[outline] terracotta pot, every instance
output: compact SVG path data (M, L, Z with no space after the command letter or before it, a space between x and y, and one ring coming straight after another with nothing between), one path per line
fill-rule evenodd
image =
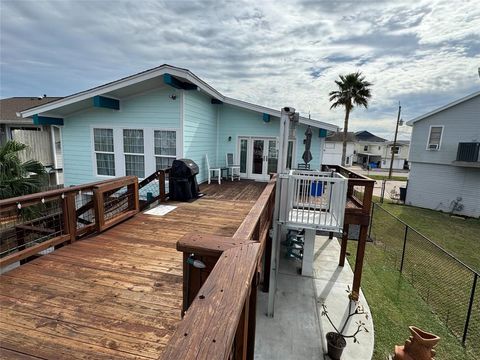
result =
M330 332L326 334L327 345L327 349L329 357L333 360L340 360L343 350L346 346L346 342L345 338L341 335L335 332Z
M434 360L435 352L432 348L437 344L440 339L440 337L430 333L424 331L414 326L410 326L409 328L412 335L409 338L406 342L404 346L395 346L395 353L394 360Z

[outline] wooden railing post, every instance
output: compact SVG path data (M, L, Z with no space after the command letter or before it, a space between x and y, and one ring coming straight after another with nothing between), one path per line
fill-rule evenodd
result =
M249 308L250 304L249 297L251 296L247 296L240 319L235 337L233 350L234 356L233 358L236 359L247 360L248 339L249 317Z
M139 189L138 178L135 182L127 186L127 193L129 194L128 201L128 206L129 210L134 210L139 211Z
M105 216L104 197L103 193L100 189L96 188L95 188L93 192L94 193L93 198L94 205L95 219L96 231L99 232L101 231L105 224Z
M76 196L76 192L67 192L64 196L62 203L64 222L64 232L70 236L70 243L73 243L76 239L76 232L77 220L75 200Z
M166 200L165 179L166 181L165 171L160 171L159 174L159 188L160 202L165 202Z
M246 356L248 360L253 360L254 358L255 343L256 329L256 315L257 307L256 309L257 299L257 294L259 275L257 272L254 276L254 280L252 281L252 285L250 295L247 301L249 301L248 324L247 350Z

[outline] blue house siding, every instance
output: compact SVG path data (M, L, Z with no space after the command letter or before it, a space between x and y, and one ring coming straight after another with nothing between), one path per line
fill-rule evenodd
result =
M198 91L184 91L184 135L183 139L184 145L184 157L191 159L196 162L200 169L200 173L197 177L198 182L202 182L206 180L208 175L205 154L208 154L210 165L213 167L217 166L217 118L219 105L211 105L211 98Z
M255 112L224 104L220 106L219 138L218 143L218 153L220 166L225 164L225 154L230 152L236 154L237 150L238 137L245 136L274 137L279 137L279 119L272 117L268 123L264 122L262 113ZM231 136L231 141L227 140Z
M144 128L175 129L180 130L180 106L179 95L175 101L168 96L178 91L171 88L162 88L120 101L120 111L93 107L64 119L63 136L62 140L64 160L64 180L66 186L96 181L103 177L97 177L93 162L92 127L107 127ZM181 130L176 135L181 137ZM117 176L123 176L117 172Z
M81 112L65 117L63 131L63 147L65 184L68 186L100 180L106 177L96 176L92 139L92 127L119 128L167 129L177 130L178 157L190 158L200 166L199 183L207 180L207 170L205 154L208 154L212 166L224 166L226 152L237 153L238 136L279 137L279 119L271 116L269 122L263 121L263 114L229 105L213 105L209 96L197 91L184 91L166 87L125 99L120 101L120 110L115 110L92 107ZM314 127L312 141L312 168L319 168L322 149L322 140L318 136L318 129ZM296 154L295 165L302 162L303 144L305 125L300 125L297 131ZM124 175L117 166L116 176ZM116 160L124 155L116 151ZM170 95L177 93L177 99L171 99ZM182 128L182 109L183 111L183 131ZM147 166L154 166L148 162ZM150 151L146 147L145 152Z
M324 143L325 139L323 138L319 138L319 128L312 128L313 134L311 144L312 161L310 163L310 169L320 169L322 164ZM297 137L296 148L296 162L292 165L296 166L300 163L304 163L302 157L305 147L303 143L305 136L305 132L308 126L300 123L296 132Z
M279 137L280 126L279 119L275 117L270 116L270 122L264 122L262 113L247 110L224 104L225 105L221 105L220 114L218 149L219 165L225 164L225 153L232 152L238 156L237 151L238 137L245 136L272 137ZM310 164L312 169L319 169L321 165L321 159L323 155L323 145L324 139L319 137L319 128L312 128L313 132L311 150L313 158ZM302 156L304 149L303 139L307 126L300 123L297 129L296 154L295 166L299 163L303 163ZM231 141L228 141L229 137L231 137Z

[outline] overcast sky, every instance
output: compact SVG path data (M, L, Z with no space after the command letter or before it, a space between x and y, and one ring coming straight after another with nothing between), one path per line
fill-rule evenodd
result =
M63 96L111 81L165 63L189 69L225 95L271 107L294 106L304 115L343 126L343 111L329 109L328 92L335 89L333 81L338 75L359 70L373 83L371 103L368 110L353 110L350 126L353 131L367 129L381 136L393 138L398 102L402 105L402 118L408 120L480 89L478 69L480 65L480 2L455 0L439 1L339 1L222 1L130 1L68 0L50 1L1 0L0 47L1 97L38 95ZM409 138L409 128L405 126L400 129L401 138Z

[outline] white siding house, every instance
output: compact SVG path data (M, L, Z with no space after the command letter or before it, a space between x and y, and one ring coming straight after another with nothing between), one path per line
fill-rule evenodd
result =
M392 167L394 169L403 169L407 168L407 164L409 153L410 146L410 142L405 140L397 140L395 147L396 149ZM389 168L391 161L391 157L393 145L393 141L389 141L384 143L382 147L383 149L381 168Z
M406 124L413 126L409 159L411 166L406 200L407 204L446 212L450 212L473 217L480 217L480 160L479 156L480 140L480 91L410 121Z
M323 160L324 164L329 165L341 165L342 152L343 146L343 132L339 132L328 135L325 140L323 155ZM347 140L346 159L345 166L351 166L353 162L354 155L355 149L355 134L349 132L347 135Z
M360 165L366 166L367 165L378 168L389 168L390 166L393 141L388 141L373 134L367 131L360 131L355 133L355 153L354 162ZM397 140L396 144L397 152L394 157L392 169L405 169L407 164L409 149L409 141L401 140Z
M50 185L56 185L63 184L63 165L61 135L61 128L53 124L38 125L32 117L22 118L17 115L20 111L51 102L60 99L59 97L48 97L45 95L42 97L16 97L0 99L0 145L9 140L13 140L21 143L27 145L26 149L19 153L19 157L21 161L35 160L40 162L44 166L46 171L49 175L49 181Z

